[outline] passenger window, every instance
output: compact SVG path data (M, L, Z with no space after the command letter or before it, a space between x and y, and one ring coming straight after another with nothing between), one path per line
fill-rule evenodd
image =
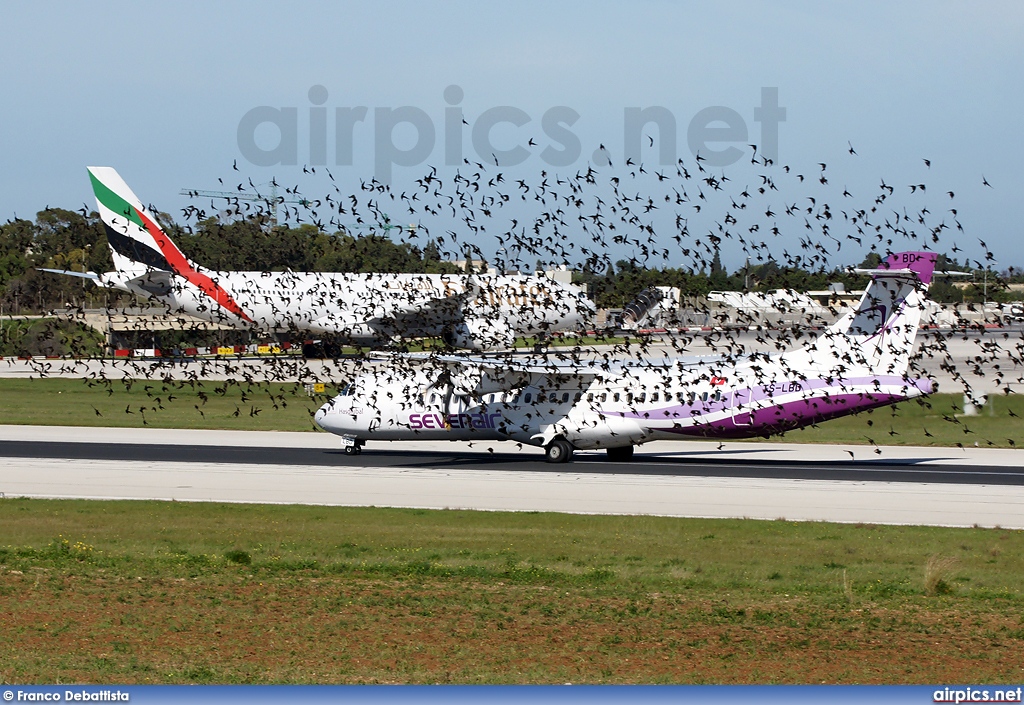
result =
M721 391L716 391L714 397L714 401L720 401L722 397Z
M594 394L592 393L588 393L587 397L587 401L591 404L594 400Z
M615 402L619 402L620 400L620 393L614 393L613 397L613 401Z
M655 391L652 395L651 400L653 402L658 402L659 400L659 393Z
M632 393L627 393L627 403L631 405L634 401L634 397Z
M602 403L607 401L607 393L601 393L600 396L600 400Z
M524 403L528 404L531 403L532 398L532 394L528 392L527 392L524 397Z
M637 401L640 403L644 403L646 400L646 393L640 393L638 396Z
M576 392L574 396L574 402L578 402L581 400L582 396L581 392Z
M562 398L562 402L564 403L568 402L569 397L569 393L568 392L564 392Z
M708 392L704 391L701 395L701 400L705 402L707 401L709 396Z

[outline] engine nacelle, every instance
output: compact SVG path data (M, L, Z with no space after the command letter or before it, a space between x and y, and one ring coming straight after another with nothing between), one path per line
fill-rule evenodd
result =
M527 372L510 369L500 371L469 365L458 365L449 369L449 380L456 393L477 397L487 394L508 392L526 386L531 380L531 375Z
M446 326L442 332L442 339L445 344L455 348L482 351L505 349L511 348L515 341L515 334L504 319L499 317L495 319L484 319L480 318L468 319L453 325Z

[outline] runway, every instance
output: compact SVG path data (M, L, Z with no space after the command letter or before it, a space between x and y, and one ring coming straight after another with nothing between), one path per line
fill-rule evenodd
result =
M0 426L0 491L6 496L288 503L355 506L371 506L774 519L1024 528L1024 474L1019 467L1019 451L981 449L885 448L879 457L872 448L856 449L852 460L846 447L756 443L658 443L641 447L632 463L609 463L600 453L578 453L570 466L545 464L539 450L508 443L475 444L432 443L370 444L361 456L344 456L335 438L325 434Z

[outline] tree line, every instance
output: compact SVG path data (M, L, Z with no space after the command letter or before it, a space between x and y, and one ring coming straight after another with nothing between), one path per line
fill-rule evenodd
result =
M401 272L460 273L458 266L444 260L436 245L430 242L422 248L378 234L325 233L312 225L270 227L256 219L222 222L214 217L199 222L195 228L185 229L161 212L155 217L187 258L210 270L365 272L397 273ZM22 218L0 225L0 310L5 313L22 314L42 313L67 307L86 308L132 305L131 295L99 288L84 279L42 272L38 268L65 269L78 272L108 272L114 268L104 228L98 214L50 208L38 213L34 222Z
M344 232L328 233L308 223L294 227L270 224L255 218L223 221L218 218L208 218L186 229L161 212L157 219L187 257L211 270L362 272L459 273L463 270L445 259L437 244L428 240L422 247L372 231L364 234ZM53 208L38 212L34 221L19 218L0 225L0 313L27 314L75 308L127 307L134 303L125 293L101 289L82 279L40 272L40 267L77 271L105 272L114 269L107 240L99 214ZM820 290L841 282L849 292L864 288L865 279L838 266L832 270L810 271L769 262L728 272L716 252L709 271L669 268L651 269L629 260L620 260L600 271L584 270L575 274L574 282L585 285L599 308L621 308L649 286L674 286L686 297L702 297L715 290L766 291L775 289ZM936 279L929 296L939 302L976 302L984 299L1007 301L1021 296L1007 289L1007 283L1024 282L1022 274L1011 270L1000 274L990 273L984 285L981 272L975 272L975 284L958 289L949 279ZM938 269L973 271L941 255ZM873 267L881 258L873 252L860 266Z

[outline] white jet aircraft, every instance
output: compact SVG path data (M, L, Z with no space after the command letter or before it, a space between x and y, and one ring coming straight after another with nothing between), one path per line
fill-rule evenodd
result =
M872 278L860 304L815 339L781 354L755 353L744 357L714 356L645 361L577 363L494 357L437 356L420 365L396 364L359 377L316 413L315 420L324 429L341 436L347 453L356 454L367 440L513 440L546 448L547 462L568 462L575 449L606 448L610 460L629 460L635 445L651 441L694 437L739 438L770 435L934 392L933 380L909 376L909 358L921 315L924 288L931 280L937 256L932 252L905 252L889 256L878 269L865 270Z
M44 270L88 278L101 286L120 289L164 303L173 311L232 326L269 332L293 330L317 334L332 334L360 344L382 344L396 338L441 337L451 347L475 350L510 349L516 337L542 335L584 324L591 318L595 308L577 287L564 285L543 276L513 275L361 274L285 272L208 271L186 258L112 167L89 167L89 173L116 269L104 274Z

